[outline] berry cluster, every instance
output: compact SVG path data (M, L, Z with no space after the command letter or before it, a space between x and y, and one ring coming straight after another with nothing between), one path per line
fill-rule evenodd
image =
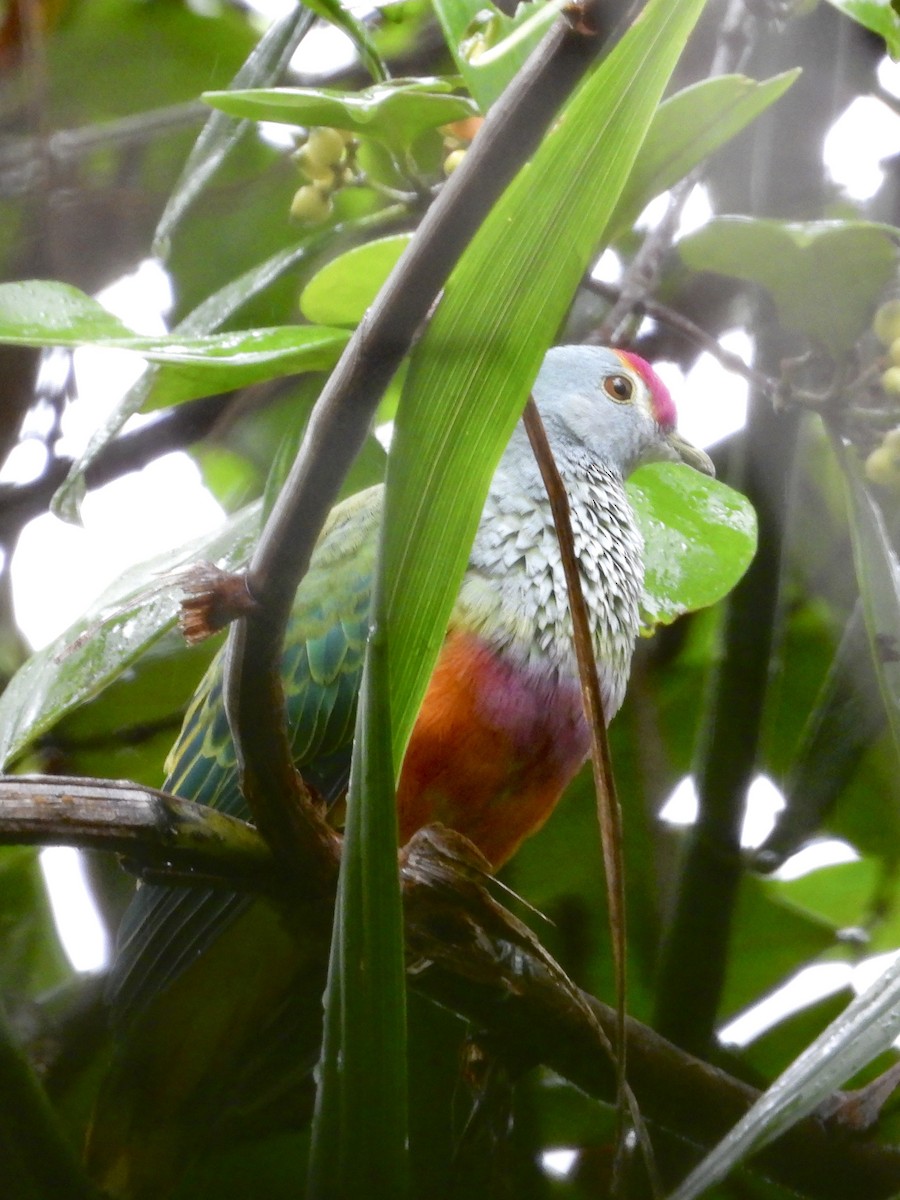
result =
M328 219L333 209L332 196L337 189L353 177L352 169L347 165L349 145L353 136L345 131L327 127L318 127L310 130L307 140L294 154L294 158L303 174L309 182L300 187L294 195L290 210L291 217L306 224L319 224Z
M483 122L483 117L471 117L442 127L444 156L443 161L443 170L445 177L449 177L453 172L464 160L468 146Z

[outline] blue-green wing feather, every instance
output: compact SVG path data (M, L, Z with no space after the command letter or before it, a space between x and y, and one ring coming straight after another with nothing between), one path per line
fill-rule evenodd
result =
M307 781L329 802L345 789L350 758L357 697L367 634L371 582L382 493L379 486L350 498L337 508L329 520L300 588L285 638L283 669L288 724L295 762ZM160 990L177 977L248 904L249 898L220 890L155 886L143 886L123 919L111 981L111 992L119 1019L128 1019ZM165 790L238 816L249 816L238 784L233 747L222 702L223 661L221 652L211 665L190 706L179 737L168 758Z

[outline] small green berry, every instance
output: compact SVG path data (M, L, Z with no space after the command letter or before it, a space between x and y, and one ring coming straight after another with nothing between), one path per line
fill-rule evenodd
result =
M883 345L890 346L896 339L900 338L900 299L892 299L881 305L875 315L873 322L873 329L876 335Z
M900 455L900 428L895 428L890 430L884 435L882 444L896 455Z
M330 167L340 163L345 153L345 140L343 134L336 129L328 127L319 127L311 130L305 147L309 159L319 167Z
M886 445L882 444L874 449L869 455L865 464L865 472L867 479L871 482L896 492L900 490L900 460Z
M459 167L466 155L466 150L462 149L455 149L448 154L444 160L443 167L444 174L448 177Z
M330 197L315 184L309 184L298 189L294 196L290 209L290 214L292 218L306 224L322 224L331 214L333 206Z
M312 157L309 152L308 147L304 146L298 151L293 156L303 174L311 181L318 183L325 191L334 187L336 177L334 169L330 166L323 164Z
M881 375L881 385L884 391L892 395L900 395L900 366L891 366Z

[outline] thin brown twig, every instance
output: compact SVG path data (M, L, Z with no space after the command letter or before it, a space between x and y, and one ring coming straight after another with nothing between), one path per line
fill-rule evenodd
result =
M637 310L681 333L716 359L726 370L739 375L769 398L775 396L779 389L778 381L744 362L739 355L722 347L718 339L689 318L669 306L645 297L634 305ZM616 285L606 283L589 277L584 282L584 286L598 295L614 303L621 294L621 289Z
M615 1045L619 1131L618 1145L624 1147L624 1114L627 1108L626 1051L627 978L626 971L626 914L621 812L617 796L606 731L606 723L587 606L583 592L572 530L569 503L564 484L555 462L539 412L533 398L529 397L524 413L524 425L548 495L567 584L568 601L573 625L573 638L584 704L591 735L591 754L597 799L598 818L608 894L610 928L615 971L617 1019Z

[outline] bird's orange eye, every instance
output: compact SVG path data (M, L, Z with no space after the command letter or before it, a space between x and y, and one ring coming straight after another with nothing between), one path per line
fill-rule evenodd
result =
M635 389L634 383L628 376L621 374L614 374L606 377L603 382L604 391L612 399L620 403L627 403L633 398Z

